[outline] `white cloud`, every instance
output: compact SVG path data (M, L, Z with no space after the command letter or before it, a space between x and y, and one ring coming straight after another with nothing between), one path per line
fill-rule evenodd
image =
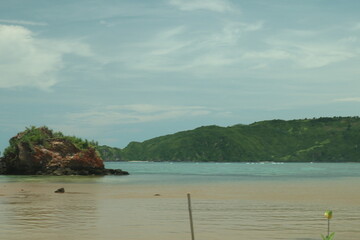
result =
M343 61L351 58L356 55L351 50L334 44L297 44L292 46L298 49L294 56L294 61L302 67L307 68L317 68L326 66L334 63Z
M233 57L227 56L223 54L206 54L201 56L200 56L193 61L191 67L195 68L196 67L220 67L224 66L231 65L237 62L238 59L237 59Z
M340 39L340 42L347 44L356 44L359 40L359 38L355 36L350 36L348 37L347 37Z
M360 97L348 97L350 98L345 98L335 99L334 102L360 102Z
M358 31L359 29L360 31L360 22L358 23L357 23L353 26L352 30Z
M1 19L0 18L0 23L10 24L19 25L23 25L40 26L46 26L49 24L42 22L35 22L31 21L17 20Z
M185 41L177 40L176 37L179 36L185 32L185 27L181 26L159 33L155 38L149 45L149 47L154 47L154 50L149 52L152 55L167 55L180 50L192 44L192 41Z
M40 88L45 90L51 88L58 81L57 76L58 72L63 68L63 56L66 54L75 54L83 56L90 56L91 52L88 46L78 41L63 41L38 38L33 32L21 26L7 25L0 25L0 70L1 74L0 83L0 88L22 87L23 86Z
M314 68L318 68L322 67L349 59L355 56L355 54L346 49L337 48L337 46L328 45L328 46L321 45L305 44L301 44L283 43L281 47L278 46L273 49L262 51L253 52L251 51L244 53L243 57L246 59L261 60L288 60L292 62L296 67L308 69Z
M133 105L120 105L108 106L104 108L91 110L77 113L69 113L67 116L68 119L73 122L91 124L91 125L100 126L129 123L139 123L157 121L168 119L174 119L182 117L207 115L211 111L203 107L197 106L171 106L161 105L139 104L135 104Z
M279 72L279 68L284 73L285 71L292 75L292 70L313 69L326 67L340 63L359 56L360 50L356 44L358 40L356 36L335 36L333 29L323 29L323 31L317 31L298 29L271 29L271 23L267 23L264 29L265 22L260 20L249 22L222 20L222 25L216 24L199 29L189 25L183 25L169 29L149 38L148 42L142 42L132 49L140 49L135 54L129 53L124 63L131 69L159 72L184 72L198 76L233 76L245 73L260 75L264 72L272 71Z
M245 33L258 31L262 29L263 25L263 21L259 21L257 22L252 23L236 22L227 22L224 26L221 32L217 32L211 35L211 36L208 41L208 42L212 42L217 45L226 46L230 47L230 45L232 45L237 44L239 40L243 37Z
M151 39L146 43L141 43L137 48L142 50L138 55L131 54L137 58L135 59L131 56L127 59L126 64L132 68L150 71L166 71L170 72L177 71L185 71L198 73L208 67L214 68L232 65L241 59L239 52L242 47L239 45L242 39L246 38L248 34L261 30L263 26L263 22L261 21L250 23L228 21L219 29L213 29L199 32L191 30L191 27L178 26L161 32ZM209 72L208 68L205 72Z
M150 71L179 71L189 68L190 63L186 59L190 51L194 51L194 47L196 44L196 39L192 39L190 40L186 39L186 28L182 26L179 26L159 33L147 42L138 44L136 48L142 51L137 54L130 53L126 60L127 65L132 68ZM190 53L194 55L194 52Z
M206 10L218 12L222 12L220 13L231 11L234 9L228 1L224 0L170 0L169 3L174 6L178 7L180 10L187 11L202 10Z
M286 51L282 50L273 49L269 50L268 50L260 52L261 51L257 52L251 51L244 53L243 58L248 59L263 59L280 60L289 59L292 57L291 54Z
M267 40L267 49L260 51L248 51L243 54L243 59L251 59L255 61L260 61L269 60L267 61L289 60L289 64L291 63L294 67L306 69L319 68L350 59L358 56L357 50L352 47L353 42L340 40L338 41L334 40L320 41L310 41L302 39L295 40L293 35L288 36L283 36L281 40L275 39Z

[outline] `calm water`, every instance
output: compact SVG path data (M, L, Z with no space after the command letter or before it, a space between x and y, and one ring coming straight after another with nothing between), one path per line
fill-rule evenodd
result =
M109 168L122 168L127 170L133 174L138 180L142 177L149 178L153 180L165 178L175 182L180 181L207 181L211 180L218 181L265 180L269 181L274 180L294 180L314 178L317 179L321 178L326 179L330 179L342 177L360 177L360 164L356 163L346 163L342 164L336 163L251 163L179 163L167 162L163 163L153 162L125 162L123 163L109 162L105 165Z
M50 239L87 239L91 240L100 239L149 240L190 239L186 194L191 191L196 239L216 240L233 239L259 240L264 239L283 239L310 240L321 239L320 234L326 234L327 222L322 215L325 210L331 209L335 212L331 224L331 231L336 232L336 239L349 240L360 240L360 164L293 163L289 164L267 163L250 164L242 163L173 163L128 162L124 163L107 163L107 168L120 168L130 172L131 176L79 177L0 176L0 239L18 240L23 239L35 240ZM66 193L57 195L54 190L64 186Z

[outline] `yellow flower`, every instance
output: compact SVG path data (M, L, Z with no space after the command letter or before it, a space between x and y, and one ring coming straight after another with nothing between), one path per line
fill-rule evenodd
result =
M324 214L324 215L327 219L331 219L332 217L332 211L331 210L327 210Z

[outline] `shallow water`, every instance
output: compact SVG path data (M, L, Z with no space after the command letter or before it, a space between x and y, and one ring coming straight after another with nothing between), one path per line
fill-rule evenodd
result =
M83 177L74 177L0 176L0 239L18 240L69 239L110 239L141 240L145 239L176 240L190 239L190 232L186 194L191 191L196 239L218 240L252 239L256 240L265 239L310 240L321 239L320 234L326 234L327 222L322 215L325 210L330 209L334 210L334 217L331 221L331 231L336 232L336 239L349 240L358 240L360 235L360 164L276 164L266 163L262 164L170 163L107 163L108 167L119 168L130 171L131 176ZM59 187L64 187L66 192L62 194L53 193Z

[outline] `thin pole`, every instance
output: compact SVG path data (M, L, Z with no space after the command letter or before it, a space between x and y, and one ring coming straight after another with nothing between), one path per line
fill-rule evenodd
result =
M330 219L328 219L328 231L327 236L329 236L330 230Z
M193 219L192 216L191 201L191 197L189 192L187 195L188 202L189 216L190 220L191 236L192 238L190 239L195 240L194 235Z

